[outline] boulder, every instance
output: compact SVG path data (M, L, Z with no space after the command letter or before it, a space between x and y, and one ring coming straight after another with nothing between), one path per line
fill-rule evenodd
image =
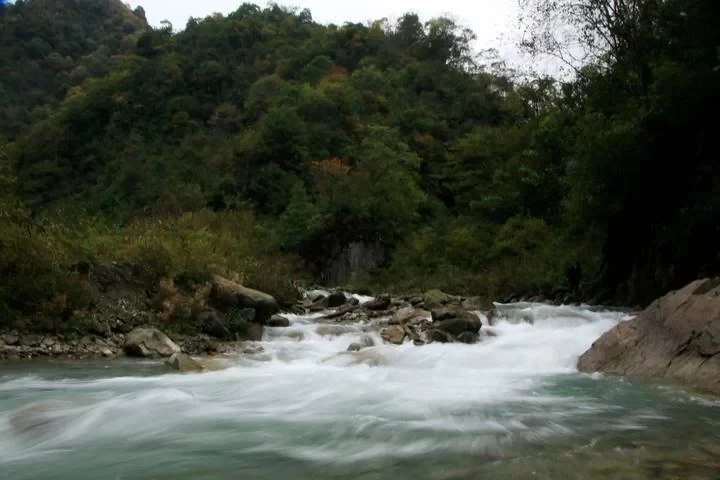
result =
M359 343L353 343L349 345L347 349L348 352L357 352L361 350L362 350L363 346Z
M425 310L413 308L414 307L406 307L397 311L390 320L389 323L395 325L416 324L425 321L432 321L431 313Z
M423 296L423 301L427 303L432 302L436 302L441 304L445 304L451 301L451 296L437 289L433 289L426 292Z
M7 345L12 346L18 345L20 341L20 337L18 335L8 334L9 335L4 335L2 338L3 342Z
M356 306L360 304L360 302L358 298L354 297L349 297L347 300L347 304L351 306Z
M474 318L467 317L463 318L452 318L434 322L433 325L433 329L439 330L450 334L454 336L457 336L465 332L477 334L481 327L481 322L475 315Z
M446 343L450 343L454 341L454 337L450 334L446 332L436 329L432 329L430 332L430 337L433 342Z
M398 345L402 344L406 335L405 329L401 326L397 325L395 326L391 326L386 328L381 331L381 337L386 341Z
M479 334L467 331L462 333L456 337L456 341L459 342L469 344L473 344L477 343L479 339Z
M198 317L202 330L206 334L219 339L231 339L232 337L231 333L227 325L227 322L215 311L202 312Z
M156 329L148 328L137 328L128 334L124 347L124 350L128 356L141 357L169 357L175 353L180 353L181 349L169 338L163 333Z
M382 311L388 309L391 303L391 297L388 295L380 295L374 299L361 305L365 309L373 311Z
M695 281L684 288L670 293L657 300L634 318L619 324L604 334L579 358L578 368L586 373L599 371L614 374L661 378L676 381L720 395L720 278Z
M181 353L176 353L166 360L165 364L171 368L180 372L199 372L203 371L203 367L201 363L195 360L189 356Z
M210 294L210 298L217 307L224 311L235 309L245 309L247 308L255 310L255 314L254 321L261 324L266 323L279 309L277 302L274 297L265 293L245 287L239 284L219 276L215 276L213 280Z
M290 321L286 317L279 315L273 315L268 322L267 326L272 327L289 327L290 325Z
M345 305L347 299L343 292L333 292L327 299L327 308L336 308Z
M445 306L447 307L433 308L431 311L432 318L435 322L452 319L462 319L472 323L478 323L478 328L469 330L476 332L480 329L481 322L478 316L474 313L467 311L462 308L455 306Z

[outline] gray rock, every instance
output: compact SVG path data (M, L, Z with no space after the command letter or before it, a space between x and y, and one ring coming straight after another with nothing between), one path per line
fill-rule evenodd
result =
M10 334L8 335L4 335L2 338L3 342L7 345L12 346L18 345L20 341L20 337L17 335Z
M380 311L388 309L391 303L391 297L388 295L380 295L374 299L362 305L361 307L368 310L375 311Z
M479 334L467 331L462 333L456 337L456 341L463 343L470 344L474 344L478 342L479 340Z
M168 357L175 353L180 353L181 349L168 337L163 333L156 329L148 328L137 328L128 334L124 347L125 352L128 356L141 357Z
M349 345L347 349L348 352L357 352L361 350L362 350L363 346L359 343L353 343Z
M42 340L42 336L38 335L30 334L32 335L23 335L18 342L20 346L29 347L35 347L39 346Z
M458 336L464 332L476 333L480 330L481 324L480 320L476 317L473 318L452 318L433 323L433 329L439 330L450 334L454 336Z
M454 341L454 337L450 334L446 332L435 329L430 330L430 337L433 342L446 343L450 343Z
M111 357L114 355L112 350L108 349L110 348L104 348L101 353L105 357Z
M268 326L271 327L288 327L290 326L290 322L287 318L280 315L273 315L269 321L268 322Z
M231 333L226 323L226 321L221 315L214 311L207 311L202 313L197 317L204 333L213 337L221 339L232 339Z
M621 323L601 336L579 359L578 366L581 371L588 372L600 371L615 374L663 378L687 384L720 395L720 278L695 281L684 288L670 293L655 301L635 318Z

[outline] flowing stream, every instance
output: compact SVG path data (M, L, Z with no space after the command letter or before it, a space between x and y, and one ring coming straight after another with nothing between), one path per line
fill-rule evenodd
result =
M600 335L625 317L624 313L534 304L500 305L500 315L478 344L383 345L373 324L346 325L320 321L317 316L291 316L290 328L267 329L261 355L225 358L229 369L203 374L170 374L160 361L115 360L86 363L29 363L0 365L0 479L18 480L109 479L345 479L618 478L720 478L720 403L664 383L577 373L576 359ZM347 346L370 337L378 346L347 354Z

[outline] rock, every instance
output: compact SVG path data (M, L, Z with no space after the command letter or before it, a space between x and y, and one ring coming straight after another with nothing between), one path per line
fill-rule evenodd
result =
M213 280L210 296L215 305L224 310L250 308L256 310L254 321L258 323L264 324L279 310L277 302L274 297L265 293L245 287L241 285L219 276L215 276Z
M359 298L351 297L347 299L347 304L351 306L356 306L360 304Z
M340 292L333 292L327 299L327 304L328 308L336 308L342 306L347 302L347 298L345 297L344 293Z
M357 352L361 350L362 350L363 346L361 344L357 343L353 343L349 345L347 349L348 352Z
M391 297L388 295L380 295L374 299L361 305L362 308L373 311L380 311L387 310L391 303Z
M261 341L263 336L263 325L252 323L244 336L246 340L253 341Z
M477 343L479 339L479 334L467 331L466 331L457 336L456 339L459 342L469 344L473 344Z
M1 338L5 344L9 346L13 346L17 345L20 341L20 337L17 335L8 334L10 335L5 335Z
M493 303L485 297L476 296L467 298L461 303L462 308L469 311L490 311L493 307Z
M412 306L416 306L423 302L423 298L421 297L416 296L412 297L409 297L407 301Z
M19 340L18 345L25 347L38 347L42 341L42 337L39 335L23 335Z
M386 328L381 331L381 337L386 341L398 345L402 344L406 335L404 327L395 325L397 326L391 326Z
M268 322L268 326L271 327L288 327L290 326L290 322L287 318L280 315L273 315L269 321Z
M469 322L477 322L480 326L481 324L479 317L473 313L456 306L446 306L448 307L433 308L431 311L432 319L436 322L446 320L460 318L458 319L463 319ZM479 325L478 327L475 331L479 330Z
M203 365L189 356L181 353L174 353L170 358L165 361L166 365L175 370L182 372L199 372L203 371Z
M111 357L114 355L112 351L108 348L106 348L102 350L101 354L105 357Z
M683 383L720 395L720 278L695 281L684 288L670 293L655 301L633 319L621 323L600 337L579 359L578 368L585 372L600 371L615 374L663 378Z
M163 333L156 329L148 328L137 328L128 334L124 347L125 352L128 356L141 357L168 357L175 353L180 353L180 348L169 338Z
M425 303L432 302L436 302L442 304L448 303L451 299L450 295L447 294L437 289L427 291L423 296L423 299Z
M454 336L457 336L465 332L476 333L480 330L481 325L480 320L476 317L473 318L452 318L433 323L433 329L439 330L450 334Z
M224 319L215 311L207 311L202 313L198 316L198 320L204 333L213 337L221 339L232 339L232 335Z
M437 329L432 329L430 332L430 337L433 342L445 343L449 343L453 342L454 338L451 334Z
M397 311L390 320L389 323L395 325L416 324L425 321L432 321L431 313L425 310L410 307L406 307Z

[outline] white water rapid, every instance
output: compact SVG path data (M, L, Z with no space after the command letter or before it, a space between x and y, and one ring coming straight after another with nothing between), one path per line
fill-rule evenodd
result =
M91 363L25 364L0 367L0 478L13 480L72 479L136 479L433 478L625 478L617 472L650 478L665 447L645 445L660 435L704 439L698 448L710 450L719 444L720 418L716 405L676 389L637 381L578 374L575 367L577 359L601 334L626 317L624 313L534 304L499 305L493 326L484 325L480 344L383 345L375 324L339 324L309 316L290 316L291 327L266 329L262 354L224 359L231 367L221 371L199 374L169 374L159 362L108 361ZM345 352L350 344L371 340L377 345L355 353ZM689 420L687 411L702 412L702 421ZM635 449L633 441L644 445L642 450Z

